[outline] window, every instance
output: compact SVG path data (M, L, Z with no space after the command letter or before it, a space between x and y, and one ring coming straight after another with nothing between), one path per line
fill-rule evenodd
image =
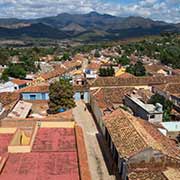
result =
M155 115L153 113L151 116L150 114L150 119L154 119L155 117Z
M36 100L36 95L30 95L30 100Z

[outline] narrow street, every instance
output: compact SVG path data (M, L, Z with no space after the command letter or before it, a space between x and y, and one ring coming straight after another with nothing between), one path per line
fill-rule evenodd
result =
M79 126L81 126L83 129L86 146L89 164L92 180L114 180L115 178L114 176L110 176L104 160L102 152L98 142L97 136L100 136L95 123L91 114L88 110L84 111L85 105L82 101L78 101L80 102L77 102L77 107L73 110L73 114L75 119Z

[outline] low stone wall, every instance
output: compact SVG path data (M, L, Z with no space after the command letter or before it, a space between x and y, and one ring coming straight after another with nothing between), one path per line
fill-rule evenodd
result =
M82 128L78 127L80 126L75 126L75 130L77 142L78 159L79 163L80 174L81 180L91 180L91 177L88 163L88 159L86 149L85 142L84 140Z

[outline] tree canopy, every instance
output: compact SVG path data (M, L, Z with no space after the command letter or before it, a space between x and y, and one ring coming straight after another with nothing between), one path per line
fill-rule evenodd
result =
M50 97L49 106L49 113L54 114L58 113L61 109L67 110L75 107L75 104L73 96L73 88L71 84L70 84L68 80L60 79L60 80L55 82L50 85L49 92L49 99Z
M115 72L114 68L111 66L112 67L104 68L100 68L99 71L99 76L105 77L110 76L114 76Z
M130 59L125 55L121 56L123 57L118 57L115 59L118 64L120 64L124 66L130 64Z
M146 71L144 66L143 66L142 62L139 61L134 65L131 64L128 68L127 66L126 72L127 72L136 76L145 76L146 75Z
M29 54L31 55L27 54L22 54L24 55L20 56L20 62L21 62L24 69L26 71L30 73L31 72L35 72L33 73L37 72L38 69L35 64L36 63L34 62L39 60L37 56L35 55L37 54Z
M170 115L173 107L173 103L169 100L168 101L165 97L158 94L154 94L156 95L153 95L150 99L148 103L154 104L155 105L157 103L161 103L159 104L163 105L163 110L164 112L163 117L164 121L170 121Z
M61 61L65 61L70 59L70 54L66 52L65 52L61 58L60 59Z
M94 57L98 58L101 57L99 50L96 49L95 54L94 52Z
M2 76L1 78L5 81L7 81L9 76L11 77L18 78L22 79L26 77L26 72L24 68L23 68L21 64L11 64L7 67L9 68L7 68L3 71Z

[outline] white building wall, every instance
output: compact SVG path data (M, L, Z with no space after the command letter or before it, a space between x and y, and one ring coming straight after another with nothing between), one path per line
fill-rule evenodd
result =
M3 84L0 84L0 93L5 92L13 92L19 89L19 86L11 82L7 82Z

